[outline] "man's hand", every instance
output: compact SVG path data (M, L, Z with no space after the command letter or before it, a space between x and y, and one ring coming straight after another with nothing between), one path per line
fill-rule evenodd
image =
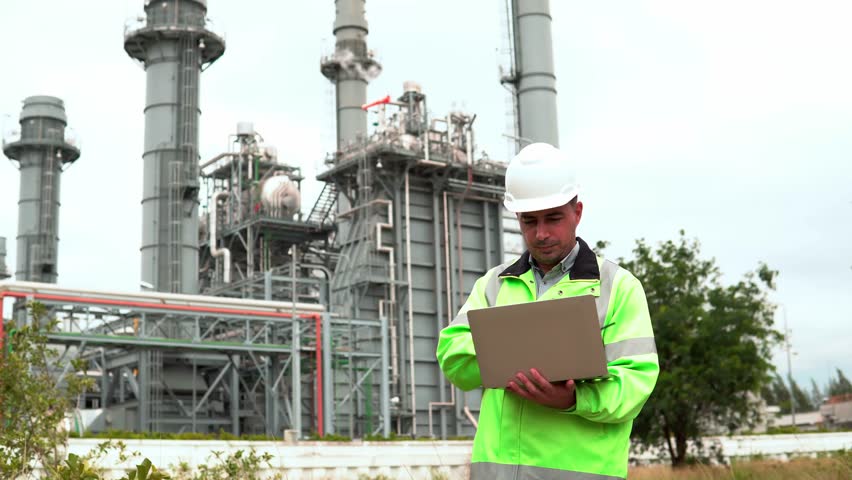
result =
M569 380L562 382L551 383L546 379L535 369L531 369L527 374L520 372L516 374L515 379L509 382L506 389L526 399L551 408L558 409L568 409L575 405L576 401L575 384L573 380Z

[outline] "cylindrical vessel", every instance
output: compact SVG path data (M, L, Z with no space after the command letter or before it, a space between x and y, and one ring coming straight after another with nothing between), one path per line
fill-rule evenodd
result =
M321 71L331 81L335 83L336 97L337 149L343 150L357 140L367 135L367 114L361 107L367 102L367 83L381 71L381 67L370 55L367 48L366 38L368 34L368 28L365 16L365 0L336 0L336 14L333 32L336 39L334 56L321 62Z
M284 175L274 175L264 180L260 185L261 195L261 204L266 215L277 218L291 218L299 211L300 205L300 193L296 184L290 180L288 176Z
M132 57L144 63L147 83L146 92L142 213L141 280L153 286L154 290L178 293L198 293L198 158L199 80L201 68L222 56L225 47L223 39L206 29L206 0L165 0L145 3L146 24L141 28L128 32L125 37L125 50Z
M20 170L20 186L16 265L16 280L49 283L56 283L58 272L58 255L57 251L60 197L60 176L63 165L77 160L80 154L79 149L65 140L66 118L64 104L61 99L49 96L33 96L25 99L20 118L21 135L19 140L11 143L4 143L4 152L7 157L16 161Z

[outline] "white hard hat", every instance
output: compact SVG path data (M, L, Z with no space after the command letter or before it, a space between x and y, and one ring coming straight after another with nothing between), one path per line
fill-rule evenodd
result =
M533 143L523 148L510 162L506 172L505 182L506 188L504 205L508 211L515 213L537 211L558 207L566 204L579 194L575 162L564 153L547 143Z

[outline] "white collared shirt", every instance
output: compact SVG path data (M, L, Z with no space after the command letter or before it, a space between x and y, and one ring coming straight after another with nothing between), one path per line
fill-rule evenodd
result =
M565 258L561 260L559 264L555 266L545 274L540 268L530 253L529 261L535 273L536 285L536 298L540 298L554 285L560 281L569 274L570 270L573 266L578 255L580 246L577 240L574 247Z

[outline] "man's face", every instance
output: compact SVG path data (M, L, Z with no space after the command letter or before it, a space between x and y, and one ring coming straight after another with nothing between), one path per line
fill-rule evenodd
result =
M576 229L582 217L583 203L578 200L575 205L569 203L562 206L539 211L519 213L518 217L521 231L528 248L532 256L541 269L548 270L557 264L570 253L576 242Z

